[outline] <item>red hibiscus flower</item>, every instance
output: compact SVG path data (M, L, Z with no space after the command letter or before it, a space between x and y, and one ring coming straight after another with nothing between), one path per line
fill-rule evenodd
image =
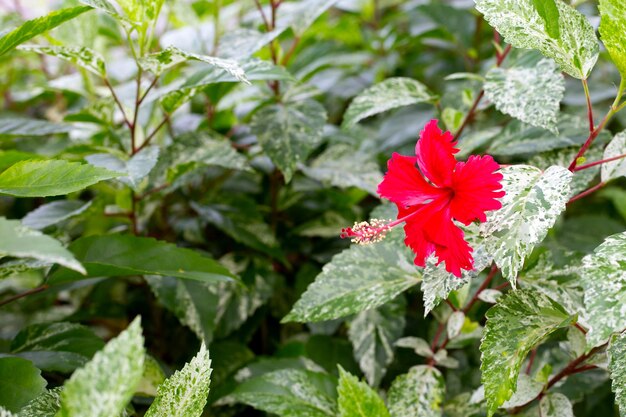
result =
M496 199L504 196L505 192L501 190L502 174L498 173L499 165L491 156L470 156L467 162L458 162L454 155L459 151L450 132L442 132L437 125L437 120L431 120L424 128L416 145L416 157L393 154L388 163L388 171L378 187L378 195L395 203L398 208L398 219L387 224L376 220L371 223L363 222L342 231L342 237L348 237L359 243L370 243L380 240L389 229L404 222L405 242L415 253L415 264L423 267L427 258L434 253L439 263L444 262L447 271L460 278L462 269L473 270L472 249L465 240L463 230L455 224L455 220L466 225L476 221L486 222L486 211L500 209L502 204Z

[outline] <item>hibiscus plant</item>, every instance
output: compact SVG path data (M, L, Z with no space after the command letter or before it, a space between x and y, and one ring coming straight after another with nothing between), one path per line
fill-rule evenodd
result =
M0 207L0 417L241 416L316 417L597 417L626 415L626 110L626 0L14 0L0 2Z

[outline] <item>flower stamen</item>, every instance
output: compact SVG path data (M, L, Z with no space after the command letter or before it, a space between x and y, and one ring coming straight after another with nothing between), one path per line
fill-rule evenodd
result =
M340 237L343 238L350 238L353 243L364 245L375 243L382 241L392 226L391 220L373 219L369 222L365 221L355 223L353 227L343 228Z

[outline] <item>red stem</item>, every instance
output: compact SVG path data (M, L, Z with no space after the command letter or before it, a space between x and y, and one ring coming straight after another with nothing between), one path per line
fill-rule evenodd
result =
M588 84L586 79L583 79L582 82L583 85L586 98L587 106L587 110L589 122L589 132L593 132L595 127L594 122L593 112L590 94L589 93Z
M495 264L493 264L489 273L484 281L466 306L462 311L465 313L468 313L475 303L479 300L479 296L482 291L487 288L490 283L498 272L498 268Z
M583 156L587 149L591 146L593 142L602 130L610 117L611 113L610 111L604 118L601 122L590 134L587 140L582 146L572 161L568 168L570 171L574 172L579 158Z
M42 292L49 288L48 284L44 284L40 286L30 290L20 293L8 298L1 301L0 303L0 307L1 307L12 302L28 296L34 294Z
M597 161L582 165L575 167L573 171L575 172L589 168L609 162L621 159L626 158L626 153L617 156Z
M591 194L600 189L606 185L606 183L602 182L600 182L600 183L590 188L571 198L567 203L568 204L569 204L580 199L585 197Z

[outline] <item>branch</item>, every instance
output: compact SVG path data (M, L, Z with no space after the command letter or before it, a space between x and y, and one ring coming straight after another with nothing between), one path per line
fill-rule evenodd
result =
M570 199L567 203L568 204L569 204L580 199L585 197L591 194L600 189L606 185L606 183L602 182L600 182L600 183L590 188L571 198Z
M35 288L15 295L1 301L0 302L0 307L1 307L10 303L33 294L36 294L44 291L49 288L49 285L45 284Z
M114 100L122 114L124 119L124 123L128 126L128 128L132 130L132 124L127 116L123 106L113 87L108 79L109 78L104 78L103 81L110 91Z
M500 269L494 264L493 264L489 273L486 278L467 305L462 309L463 313L467 314L474 304L479 300L479 296L482 291L486 289L497 273Z
M621 159L626 158L626 152L625 154L617 155L617 156L601 160L578 166L574 168L574 172L575 172L589 168L609 162Z
M593 117L593 112L590 94L589 91L588 84L586 79L583 79L582 82L587 104L587 110L589 122L589 132L593 132L595 127Z

